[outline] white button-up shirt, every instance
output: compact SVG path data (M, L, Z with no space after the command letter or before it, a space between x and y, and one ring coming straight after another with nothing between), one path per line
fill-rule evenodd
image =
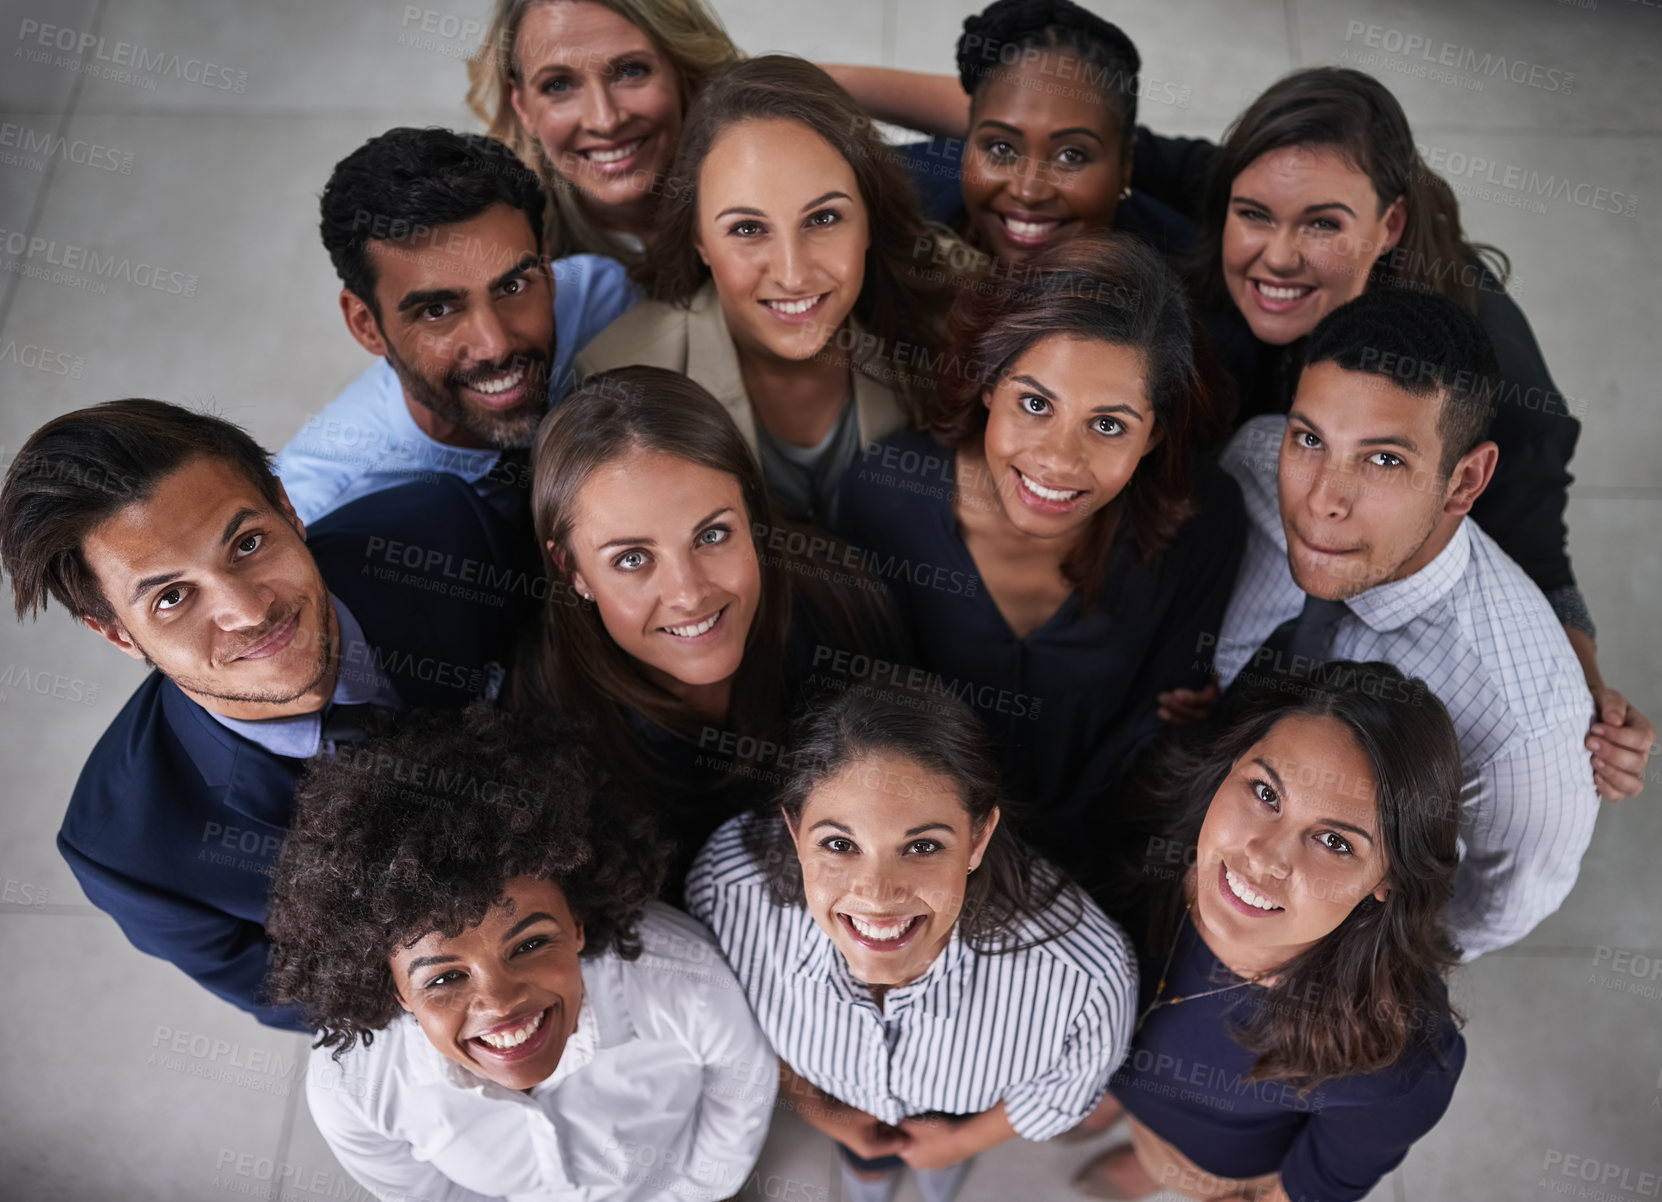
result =
M307 1091L313 1118L343 1167L380 1199L474 1202L485 1199L629 1202L657 1198L722 1199L739 1192L762 1150L777 1086L777 1061L709 933L693 919L654 902L641 920L642 957L628 962L610 951L581 963L584 991L577 1027L554 1074L526 1094L489 1082L441 1054L407 1013L335 1063L328 1048L312 1052Z
M1420 571L1349 598L1350 612L1336 623L1328 659L1389 662L1408 676L1421 678L1449 711L1458 737L1466 779L1461 801L1462 861L1446 919L1467 960L1518 941L1561 904L1576 880L1600 808L1585 738L1594 708L1582 668L1557 617L1539 589L1479 526L1463 520L1446 547ZM1277 496L1277 464L1286 418L1262 415L1242 425L1219 462L1240 484L1249 519L1248 543L1218 641L1214 667L1227 687L1279 624L1298 615L1306 597L1291 576Z

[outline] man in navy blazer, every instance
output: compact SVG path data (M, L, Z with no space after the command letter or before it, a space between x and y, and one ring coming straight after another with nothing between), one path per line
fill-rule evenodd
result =
M349 745L371 707L459 707L498 690L515 633L544 590L527 516L492 504L459 478L443 474L364 497L306 528L295 515L262 447L229 422L156 401L123 399L66 415L41 427L20 452L0 490L0 552L20 618L54 599L120 650L155 667L92 751L74 790L57 843L90 900L113 917L137 948L171 961L214 993L275 1026L309 1030L297 1012L264 1000L267 943L264 931L269 875L294 812L296 786L312 754L355 754ZM364 771L399 771L371 761Z

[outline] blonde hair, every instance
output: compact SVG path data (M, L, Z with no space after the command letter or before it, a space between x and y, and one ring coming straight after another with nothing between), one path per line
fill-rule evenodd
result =
M551 258L579 253L599 253L618 258L630 258L585 210L578 190L558 172L533 132L523 126L511 102L511 90L524 79L516 51L519 32L526 15L536 7L571 0L497 0L494 15L480 48L468 62L470 83L467 101L471 110L486 124L488 133L506 144L537 173L553 203L548 207L544 244ZM714 72L745 57L703 0L595 0L641 30L676 70L682 115Z

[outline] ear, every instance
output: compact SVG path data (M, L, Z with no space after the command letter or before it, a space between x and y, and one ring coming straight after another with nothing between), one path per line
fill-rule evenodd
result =
M990 410L993 400L993 393L991 389L987 389L982 391L981 400L984 407Z
M1162 443L1164 432L1162 428L1157 425L1150 435L1148 440L1138 458L1145 457Z
M781 806L780 813L797 854L800 856L800 845L798 832L787 811Z
M1001 809L995 805L984 821L971 848L970 867L972 871L979 866L983 859L990 839L1001 818Z
M398 1003L405 1011L413 1013L414 1009L410 1002L406 1000L398 985L397 973L393 970L390 974L392 978L392 989L395 999Z
M1492 478L1498 459L1498 445L1491 440L1480 443L1458 461L1449 477L1448 488L1443 509L1445 513L1463 515L1468 513L1477 499L1484 491Z
M140 662L147 662L147 657L119 622L103 623L89 616L83 616L81 620L89 628L131 658Z
M1378 887L1371 894L1379 903L1384 903L1389 895L1390 891L1390 887L1388 883L1382 881Z
M509 88L509 99L511 107L522 128L534 138L535 136L532 123L528 117L524 103L524 96L518 81L510 81Z
M709 268L709 258L704 248L702 230L695 225L692 241L695 250L704 266Z
M1398 196L1385 213L1385 235L1380 247L1380 254L1388 253L1396 248L1405 229L1407 216L1407 204L1405 196Z
M281 505L281 514L295 530L303 543L306 539L306 528L293 506L280 479L275 477L276 486Z
M575 950L580 954L584 948L586 943L585 928L583 922L575 921Z
M385 356L388 347L378 320L366 302L356 294L343 287L339 300L344 320L350 334L366 351L376 356Z

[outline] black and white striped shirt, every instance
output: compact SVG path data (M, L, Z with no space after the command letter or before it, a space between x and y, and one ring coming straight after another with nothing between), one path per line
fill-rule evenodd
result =
M1093 1108L1128 1051L1137 992L1135 961L1123 933L1084 895L1071 887L1060 908L1078 924L1051 940L1005 954L980 953L962 941L956 926L945 949L920 979L886 993L881 1010L805 907L774 902L762 869L743 843L744 816L721 826L699 854L687 882L687 909L712 929L774 1050L800 1075L834 1097L888 1123L932 1112L969 1116L1003 1104L1017 1134L1040 1141L1069 1130ZM1028 921L1011 942L1027 944L1066 924L1052 915Z

